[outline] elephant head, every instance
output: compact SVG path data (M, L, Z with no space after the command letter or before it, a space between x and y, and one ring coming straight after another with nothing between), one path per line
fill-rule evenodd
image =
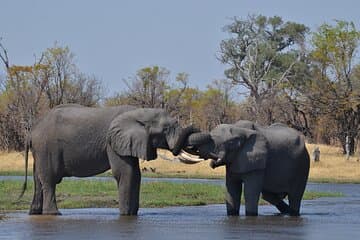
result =
M190 136L188 140L188 145L196 149L196 154L203 158L208 158L212 159L209 165L213 168L223 165L227 165L231 172L238 173L248 172L253 170L264 169L266 164L268 149L268 145L264 136L257 131L243 128L228 124L220 124L209 133L195 133Z
M131 156L140 158L144 160L154 160L157 156L156 149L159 148L170 150L174 155L178 155L186 143L188 136L196 131L193 127L181 128L176 120L168 115L164 110L160 109L143 108L130 111L120 115L111 122L107 135L107 142L116 153L121 156Z

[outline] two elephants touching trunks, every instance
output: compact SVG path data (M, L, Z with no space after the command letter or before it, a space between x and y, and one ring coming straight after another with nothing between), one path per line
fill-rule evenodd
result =
M30 148L34 158L33 174L35 188L29 214L47 214L56 215L60 214L57 207L55 193L56 186L65 176L86 177L102 173L110 169L117 183L119 198L119 207L121 215L136 215L139 208L139 196L141 176L138 159L152 160L157 158L156 148L166 149L177 155L185 162L190 162L195 159L184 152L197 155L205 159L211 158L211 167L226 165L226 198L227 212L230 216L239 214L241 192L243 182L247 215L257 215L258 200L261 192L264 199L277 207L283 214L299 215L300 204L307 180L309 168L309 157L302 138L296 131L280 125L264 128L247 121L242 121L232 125L224 124L218 126L209 133L199 132L192 127L182 128L177 121L162 109L139 108L124 106L101 108L90 108L72 104L59 106L53 109L35 124L25 144L25 164L27 173L28 152ZM286 195L289 199L289 205L282 200ZM23 192L27 186L25 180Z

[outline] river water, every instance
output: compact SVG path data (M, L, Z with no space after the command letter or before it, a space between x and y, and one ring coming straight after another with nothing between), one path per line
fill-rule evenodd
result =
M240 217L227 217L224 204L190 207L148 208L140 208L138 217L120 217L118 209L101 208L83 209L61 209L63 216L30 216L25 212L6 213L6 216L0 217L0 239L155 239L272 239L360 239L360 185L352 184L319 184L309 183L306 190L337 192L343 193L345 197L335 198L322 198L314 200L302 201L301 217L278 216L275 208L267 205L259 207L259 217L244 217L244 209L242 205ZM143 181L158 181L203 182L217 184L223 184L223 180L205 180L149 179L145 177Z

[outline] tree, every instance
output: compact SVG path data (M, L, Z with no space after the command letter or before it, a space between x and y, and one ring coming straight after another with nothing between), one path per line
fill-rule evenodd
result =
M128 104L140 107L159 108L166 109L171 115L176 115L180 107L179 102L182 95L187 88L188 80L188 74L182 73L177 74L175 81L171 81L170 75L170 71L165 68L157 66L152 66L139 69L134 77L129 78L124 81L127 87L125 91L107 99L106 101L106 105L111 105ZM177 82L177 86L173 84Z
M167 69L156 66L151 67L146 67L141 69L137 71L136 75L128 80L124 80L127 86L128 90L125 94L129 100L130 104L141 107L160 108L165 108L165 92L168 88L169 77L170 73Z
M317 32L313 33L312 38L313 49L311 55L313 62L313 73L314 77L307 83L304 94L307 98L316 103L318 110L323 114L325 114L335 120L337 127L336 135L342 144L345 154L346 148L346 137L350 138L350 154L354 154L355 140L359 136L360 126L360 77L359 72L360 66L356 61L356 50L358 49L360 41L360 33L352 22L340 21L336 20L334 25L324 24L320 26Z
M0 41L0 56L6 71L6 75L0 84L0 149L10 149L20 150L23 146L25 137L32 127L36 119L55 106L64 103L77 103L88 106L94 106L99 102L103 94L103 88L100 81L93 77L89 77L79 71L73 61L73 55L68 47L60 47L56 46L48 49L42 53L40 58L35 60L34 65L22 66L10 64L6 50Z
M281 89L283 83L288 80L292 70L297 63L301 61L302 51L304 49L305 35L309 29L303 25L292 22L284 22L279 16L267 17L260 15L251 15L245 20L234 18L233 22L229 25L225 26L224 30L230 34L230 38L222 41L220 45L220 61L230 67L225 72L226 77L231 80L233 84L242 86L250 92L249 96L251 103L251 109L252 113L255 117L256 121L268 124L274 121L272 114L272 107L276 106L273 101Z

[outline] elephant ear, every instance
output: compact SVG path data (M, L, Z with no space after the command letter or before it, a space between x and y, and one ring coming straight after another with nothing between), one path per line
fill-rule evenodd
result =
M114 119L110 125L107 135L107 142L116 153L121 156L130 156L140 158L144 160L152 160L157 158L156 148L152 146L150 137L149 128L146 124L142 122L131 117L131 115L125 113Z
M266 163L268 156L268 146L266 138L262 134L257 131L250 130L241 128L241 129L235 128L231 130L232 134L238 136L243 136L240 138L242 142L243 141L237 151L234 151L231 157L230 162L231 166L230 167L230 171L234 173L243 173L255 170L260 170L266 168Z

